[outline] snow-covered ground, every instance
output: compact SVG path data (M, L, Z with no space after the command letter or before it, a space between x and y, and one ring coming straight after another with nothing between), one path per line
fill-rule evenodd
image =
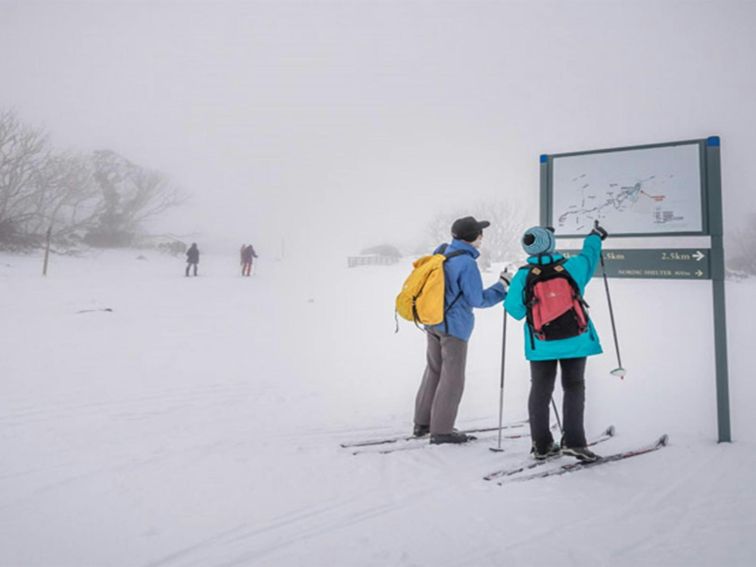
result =
M500 486L480 480L483 474L526 458L528 439L505 441L505 453L490 453L495 437L462 447L442 446L384 455L351 455L339 442L410 430L414 395L424 363L424 337L408 323L395 335L392 303L409 265L347 269L343 258L315 257L260 263L259 273L248 279L238 276L236 257L203 257L198 278L184 278L182 261L150 253L112 252L84 258L53 257L48 278L40 277L40 257L0 255L0 566L449 566L612 565L746 566L756 564L755 387L750 355L756 281L727 284L733 444L717 445L710 283L611 280L626 378L623 382L607 373L616 365L602 284L595 280L587 296L607 353L589 360L586 426L591 435L614 423L618 436L596 449L605 453L645 443L666 431L671 445L657 453L556 478ZM502 311L497 307L481 312L470 344L467 385L458 426L493 425L497 422ZM525 418L528 374L522 354L521 324L508 320L505 422Z

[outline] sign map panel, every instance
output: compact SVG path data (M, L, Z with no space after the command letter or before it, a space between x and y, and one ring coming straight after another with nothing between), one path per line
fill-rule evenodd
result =
M698 143L558 156L553 156L552 177L552 223L558 236L570 236L585 235L597 218L613 235L652 235L674 233L697 233L703 231L701 163Z

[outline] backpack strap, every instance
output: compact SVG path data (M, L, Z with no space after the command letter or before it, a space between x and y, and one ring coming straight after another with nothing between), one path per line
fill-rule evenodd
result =
M444 326L445 334L448 334L448 322L446 316L453 306L463 294L461 290L454 299L444 311Z
M448 334L448 322L446 316L447 314L456 303L462 295L461 289L460 291L451 303L445 308L444 313L444 328L445 334ZM462 255L466 253L464 250L456 250L447 254L445 254L447 262L451 258ZM444 253L446 249L446 245L444 245L444 249L440 253Z
M457 250L452 252L448 254L444 254L447 260L467 253L463 250Z
M526 326L528 330L532 351L536 348L534 335L532 309L534 299L533 288L542 272L541 267L532 264L528 264L520 268L520 270L528 270L525 283L523 287L523 296L522 301L526 308ZM539 265L541 258L539 255Z

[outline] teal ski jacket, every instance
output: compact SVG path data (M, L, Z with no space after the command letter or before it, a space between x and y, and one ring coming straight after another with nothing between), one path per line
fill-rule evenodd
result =
M602 348L592 320L590 318L587 331L577 336L559 340L543 341L534 336L531 341L531 331L526 321L524 325L525 358L530 361L537 361L584 357L603 353ZM564 266L576 283L582 295L588 282L591 280L600 258L602 242L598 235L590 234L585 239L580 254L566 260ZM525 286L528 270L520 268L513 279L504 303L506 311L516 319L521 320L526 317L527 311L524 299ZM556 253L549 255L528 257L528 265L549 264L563 259L563 254Z

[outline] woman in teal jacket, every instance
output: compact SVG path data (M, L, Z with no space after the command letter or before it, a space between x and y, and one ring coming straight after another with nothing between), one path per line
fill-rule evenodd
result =
M531 366L531 387L528 404L534 458L541 460L562 453L574 456L583 461L592 461L598 458L587 446L584 428L585 383L584 376L587 356L603 353L594 325L589 319L586 331L569 338L550 340L540 340L526 322L524 326L525 340L525 355ZM563 265L577 286L582 297L586 286L592 277L600 258L602 243L608 233L598 225L585 239L580 254L565 260L564 256L555 251L555 237L552 229L541 227L530 228L523 234L522 247L528 255L528 267L519 270L513 279L505 303L506 311L519 321L526 317L525 288L530 266L546 265L564 260ZM557 364L561 365L564 396L563 404L564 430L561 445L555 444L549 426L549 406L556 378Z

